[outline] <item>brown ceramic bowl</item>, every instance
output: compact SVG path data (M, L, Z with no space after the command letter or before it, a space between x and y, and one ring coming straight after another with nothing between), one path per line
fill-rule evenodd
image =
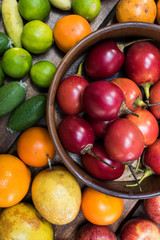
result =
M112 39L118 42L127 42L131 40L143 38L150 38L154 39L155 44L160 45L160 26L155 24L139 23L135 23L131 23L114 24L110 26L105 27L92 33L82 40L73 48L66 54L58 67L51 84L48 95L47 112L47 122L49 131L52 139L54 143L58 154L63 162L73 175L79 179L82 183L99 191L109 195L123 198L134 199L143 199L152 197L156 196L160 194L160 176L155 175L150 177L142 182L142 191L140 191L138 187L131 188L127 188L126 184L131 182L130 180L123 178L117 180L106 182L108 181L101 181L94 178L87 173L79 163L78 157L73 154L68 153L63 147L58 136L57 129L59 122L63 118L63 114L57 105L56 100L56 92L59 84L62 79L67 76L71 75L75 73L78 65L89 49L95 44L102 40L107 39Z

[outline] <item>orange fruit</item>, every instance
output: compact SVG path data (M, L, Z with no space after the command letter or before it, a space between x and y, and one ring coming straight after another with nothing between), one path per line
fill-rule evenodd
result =
M160 0L158 0L157 5L157 13L156 20L157 18L157 23L160 24Z
M55 153L55 148L53 144L47 129L43 127L31 127L23 132L18 139L17 144L17 151L18 155L23 162L28 165L34 167L41 167L47 165L48 161L48 155L47 157L48 154L51 160L54 157Z
M69 50L77 43L86 36L91 33L91 29L90 25L87 20L83 17L79 15L75 14L71 14L63 17L57 21L54 27L53 32L54 39L59 49L66 53Z
M110 196L100 192L91 188L87 187L84 191L82 195L81 209L84 216L88 221L94 224L99 225L108 225L113 223L117 220L118 220L122 213L123 209L123 200L120 198Z
M31 179L31 173L30 171L24 163L18 158L12 155L8 154L0 154L0 206L1 208L8 207L12 206L18 203L24 198L28 191L30 185Z
M116 8L116 17L118 22L130 22L132 21L137 22L141 22L154 23L156 16L157 11L156 6L156 4L154 0L119 0L119 1Z

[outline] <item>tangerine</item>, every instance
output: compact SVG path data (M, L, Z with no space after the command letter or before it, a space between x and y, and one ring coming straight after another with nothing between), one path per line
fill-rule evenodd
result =
M70 14L59 19L56 23L53 30L53 34L55 42L59 49L66 53L68 51L77 43L86 36L91 33L91 28L89 22L83 17L79 15L75 14Z
M0 154L0 206L1 208L8 207L12 206L18 203L24 198L27 193L28 192L31 180L31 173L29 169L27 167L20 159L15 156L8 154Z
M28 165L34 167L41 167L47 165L48 161L48 155L51 159L54 157L55 153L55 148L52 142L49 134L47 129L44 127L31 127L23 132L18 139L17 144L17 151L18 155L23 162Z
M116 7L116 17L118 22L130 22L132 21L137 22L141 22L154 23L156 16L157 13L156 4L154 0L119 0L119 1Z
M160 0L158 0L157 5L157 13L156 20L157 18L157 22L160 26Z

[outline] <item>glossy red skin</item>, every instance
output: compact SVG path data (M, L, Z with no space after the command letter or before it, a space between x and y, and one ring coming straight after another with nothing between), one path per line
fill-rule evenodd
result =
M127 107L132 111L133 111L138 107L135 104L136 99L138 98L142 99L142 93L140 89L137 84L133 81L127 78L118 78L111 80L111 82L118 86L123 92L125 96L126 102Z
M81 227L77 234L76 239L77 240L117 240L117 238L115 234L106 226L100 226L89 223Z
M104 79L110 77L120 70L124 62L124 56L123 52L119 49L116 43L112 40L106 40L100 43L99 43L92 48L87 56L85 63L85 67L87 75L93 79L97 80L98 79Z
M84 90L82 95L83 105L86 112L89 116L97 120L103 120L105 121L114 119L118 117L120 108L122 104L125 100L125 97L121 89L114 84L113 83L102 80L101 81L97 81L93 82L87 86Z
M147 147L144 153L143 158L143 163L151 168L155 173L155 174L160 175L160 139L158 138L153 144Z
M93 144L95 139L94 131L93 130L88 122L82 118L77 115L69 115L62 119L58 128L58 134L62 144L65 149L73 153L79 154L84 147L89 144Z
M144 200L144 207L147 214L150 218L153 221L157 224L160 225L160 196L156 196L158 197L155 197L147 199Z
M137 42L130 46L127 52L125 59L125 70L127 74L127 76L139 85L147 82L154 83L160 78L160 51L153 43L145 41L143 42Z
M98 120L94 119L87 115L86 120L87 118L87 120L91 125L94 131L96 137L101 138L99 139L103 139L105 135L106 131L107 128L112 121L115 121L113 120L108 121Z
M144 138L141 132L138 128L137 126L127 119L123 118L119 118L121 119L116 120L111 123L107 129L104 139L104 145L106 152L110 158L116 161L123 163L131 162L139 158L141 155L143 151L144 147Z
M89 84L87 80L81 76L75 75L76 76L71 76L66 78L61 82L60 83L58 88L56 98L57 96L57 101L59 105L63 112L69 115L77 114L83 111L83 107L82 100L81 96L83 91L88 84Z
M141 218L133 218L135 219L131 219L125 223L122 227L120 234L120 240L156 240L160 239L160 231L156 224L153 222L149 220Z
M133 112L139 115L139 117L134 116L129 114L124 117L131 121L139 128L142 133L144 137L144 142L146 146L153 144L156 140L158 136L159 132L159 127L156 119L152 113L146 109L142 108L138 108Z
M160 81L158 81L151 87L150 92L149 103L152 104L156 103L160 103ZM160 119L160 105L155 106L149 107L149 109L156 118L156 119Z
M95 143L92 149L92 150L96 155L109 164L114 167L116 168L114 169L101 162L88 154L83 155L81 159L81 161L84 167L89 174L98 179L107 181L114 180L120 177L123 173L125 169L125 165L119 162L114 161L109 158L104 148L104 145L101 143Z

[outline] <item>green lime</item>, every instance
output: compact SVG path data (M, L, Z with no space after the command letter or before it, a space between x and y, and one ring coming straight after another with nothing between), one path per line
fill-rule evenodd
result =
M24 19L28 21L35 20L39 20L44 21L49 15L51 10L51 6L49 0L19 0L18 5L18 9L21 15Z
M48 25L41 21L37 20L35 20L28 22L24 27L22 33L22 46L30 52L35 54L39 54L47 52L52 45L53 43L53 35L52 30Z
M30 71L32 64L32 58L29 52L26 50L22 48L17 48L15 47L8 50L3 54L1 63L4 73L5 73L12 78L22 78Z
M31 79L38 87L44 88L48 88L49 87L54 74L55 74L56 68L56 66L52 63L48 61L40 61L36 63L31 67L30 73Z
M99 13L101 8L101 1L99 0L80 0L82 1L76 0L72 0L72 9L74 13L79 15L85 18L89 21L93 20Z
M0 56L7 50L10 48L11 48L12 44L11 46L12 42L11 40L5 33L1 32L0 33Z
M1 63L0 66L0 86L2 86L5 76L5 75L2 68Z

